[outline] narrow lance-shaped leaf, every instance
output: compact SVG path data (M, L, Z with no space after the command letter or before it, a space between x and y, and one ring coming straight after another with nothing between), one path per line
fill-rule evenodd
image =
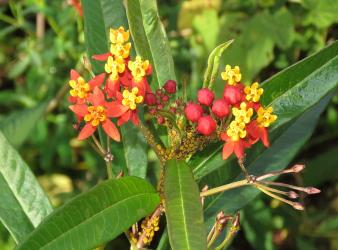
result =
M182 161L171 160L166 163L165 180L164 186L165 206L169 238L172 249L184 250L188 249L189 250L199 249L201 250L206 249L206 233L203 220L202 207L200 199L199 190L197 185L193 178L192 172L185 162L186 161Z
M92 249L114 238L126 230L133 224L153 211L159 203L160 199L153 187L148 182L136 177L123 177L125 178L104 181L89 191L78 196L55 211L41 223L39 227L20 245L18 246L18 250L29 249L44 249L59 250L70 249L74 250L81 249Z
M1 202L0 211L0 220L8 230L16 242L22 241L30 232L34 230L47 215L52 212L52 207L46 195L40 186L32 172L16 151L10 144L3 134L0 131L0 198Z
M143 178L146 178L148 160L147 155L147 145L144 137L137 129L133 124L129 123L122 126L121 130L123 137L123 144L125 159L126 164L129 171L129 175L136 176Z
M214 49L210 54L208 58L207 67L205 72L204 75L203 88L207 87L211 89L212 89L214 83L218 73L219 69L220 59L225 49L229 47L234 40L229 40L228 42L221 44Z
M156 0L127 0L126 4L128 21L137 54L141 56L144 59L150 60L153 68L153 78L152 82L158 84L158 86L162 86L168 79L176 80L174 69L174 63L172 58L168 41L162 24L159 17Z
M0 122L0 129L6 137L12 146L19 148L22 144L30 134L35 125L37 120L42 116L46 108L46 103L42 103L37 106L33 108L21 110L16 112L12 113Z

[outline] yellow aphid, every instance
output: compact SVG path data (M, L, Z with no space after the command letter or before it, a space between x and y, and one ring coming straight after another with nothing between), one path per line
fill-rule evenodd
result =
M232 141L237 141L241 138L245 138L247 134L246 130L245 129L245 123L243 122L238 122L235 120L231 122L226 132L229 137L230 137Z
M228 84L231 85L236 85L236 83L240 82L242 76L240 72L240 68L237 66L236 66L233 68L232 69L230 65L226 65L225 70L225 71L221 73L221 76L223 80L228 81Z
M88 109L88 115L87 113L84 117L84 119L86 122L90 122L92 126L96 127L97 126L102 122L103 122L106 120L106 116L105 109L103 106L89 106Z
M149 62L148 60L142 61L141 57L137 55L135 61L129 61L128 63L128 67L135 81L137 82L141 81L146 74L147 69L148 71L149 66Z
M249 101L258 102L260 100L260 96L263 94L264 90L261 88L259 88L259 85L257 81L250 86L245 87L244 91L246 95L246 100Z
M235 117L235 120L240 123L243 122L246 124L249 123L253 114L253 109L251 108L247 108L247 104L244 102L243 101L240 105L240 109L236 108L234 108L233 107L232 112Z
M274 122L277 120L277 115L272 114L273 110L273 108L272 107L268 107L267 109L260 107L257 112L257 122L259 126L264 127L268 127Z
M125 65L124 60L121 56L115 58L115 59L111 56L109 56L105 65L105 71L111 76L109 76L111 80L117 80L118 78L119 73L123 73L125 69Z
M129 30L125 31L124 26L123 28L122 26L117 29L110 29L110 39L111 43L117 44L119 43L121 44L127 42L129 39Z
M72 89L70 91L70 95L74 97L82 98L82 99L87 97L88 93L90 90L90 85L87 83L85 81L82 77L78 77L76 80L71 80L70 79L69 84Z

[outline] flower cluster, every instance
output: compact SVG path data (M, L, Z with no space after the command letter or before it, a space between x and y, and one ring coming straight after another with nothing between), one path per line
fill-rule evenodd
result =
M118 130L112 119L116 118L118 127L131 120L136 126L140 122L137 114L139 105L143 104L146 95L152 93L146 77L152 74L152 69L148 60L142 60L141 56L136 56L135 61L130 58L131 43L129 41L129 31L125 31L123 27L116 29L110 29L110 51L107 53L93 56L93 59L106 62L103 70L106 72L95 76L87 82L77 71L71 69L69 85L71 86L69 101L73 104L69 107L76 115L80 126L84 125L79 134L78 139L82 140L87 138L93 134L100 125L103 129L114 141L120 141L120 135Z
M214 92L207 88L203 88L198 91L197 102L191 102L187 103L184 110L186 119L195 124L197 132L205 136L209 136L215 133L218 134L221 140L225 141L222 154L223 159L227 159L233 152L239 159L244 159L244 151L260 139L266 147L269 147L268 128L278 117L272 113L273 107L264 108L260 102L260 98L263 93L263 89L259 87L257 81L250 86L245 86L240 82L242 77L238 65L233 68L226 64L225 71L221 73L221 76L226 82L222 98L216 99Z

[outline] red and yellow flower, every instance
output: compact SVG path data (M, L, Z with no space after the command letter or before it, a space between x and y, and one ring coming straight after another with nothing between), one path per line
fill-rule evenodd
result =
M71 70L70 73L70 79L69 84L71 88L72 89L68 92L70 93L70 97L68 98L69 102L74 103L83 103L88 96L91 91L96 87L101 86L104 81L105 77L105 74L101 74L96 76L88 82L86 82L84 78L75 70Z
M110 109L114 111L113 117L117 117L118 119L117 124L120 126L129 121L130 120L136 125L140 124L139 123L139 119L137 115L137 107L138 105L143 103L144 99L144 97L143 96L139 94L139 90L137 87L133 87L130 92L127 88L124 90L122 94L119 92L117 92L116 99L117 100L110 103L109 104Z
M100 124L103 129L112 139L116 141L120 141L120 134L114 123L109 119L115 117L115 112L112 108L110 104L106 102L104 94L98 87L95 87L93 93L87 98L88 104L76 104L69 107L78 117L86 123L78 135L78 140L83 140L94 134L97 129Z

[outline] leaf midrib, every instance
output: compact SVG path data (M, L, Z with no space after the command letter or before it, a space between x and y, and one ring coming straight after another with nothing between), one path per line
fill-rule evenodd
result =
M183 193L182 182L182 178L180 174L179 168L177 168L178 174L178 179L180 190L181 201L182 207L182 214L184 221L184 229L186 241L188 249L190 249L189 239L188 230L189 232L188 227L186 221L186 213L184 208L185 208L184 204Z
M48 243L41 246L41 250L45 248L53 242L63 237L65 237L66 234L70 234L70 232L74 230L74 228L78 227L83 224L91 220L92 220L98 216L103 213L107 210L113 208L111 207L117 206L121 203L131 199L144 196L147 197L147 195L153 195L157 193L152 192L150 193L144 193L135 195L121 200L107 207L90 217L84 220L78 224L70 228L69 230L65 231L61 234L60 234L55 238L51 241L48 242ZM32 238L34 235L33 233ZM29 241L28 243L25 244L29 244ZM35 241L33 240L32 240L33 242ZM18 248L21 249L21 248L22 247Z

